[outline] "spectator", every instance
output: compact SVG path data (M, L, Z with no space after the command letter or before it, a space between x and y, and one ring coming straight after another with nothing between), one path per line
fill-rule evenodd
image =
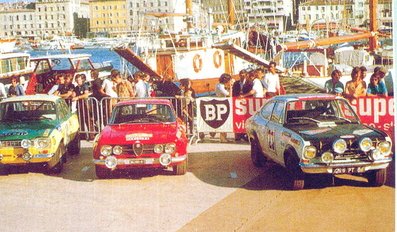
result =
M98 130L100 123L101 125L101 120L104 120L104 117L100 117L100 113L104 114L105 115L106 113L104 109L102 113L99 109L99 104L101 103L103 98L107 96L102 86L103 82L103 81L99 76L99 72L96 70L91 70L91 78L93 79L91 87L92 89L92 96L97 100L95 101L91 101L93 110L94 118L95 123L94 124L96 131L96 132L100 132Z
M8 97L17 96L25 95L24 89L23 89L22 85L19 84L18 79L17 77L12 77L11 80L11 84L8 90Z
M240 96L243 95L246 97L252 97L252 94L250 94L253 87L254 74L254 70L249 70L251 71L247 71L246 77L242 89Z
M77 109L80 125L80 131L83 131L88 133L93 132L93 123L91 119L91 113L89 110L88 104L87 100L90 94L89 88L87 84L85 83L85 79L84 74L77 74L75 78L77 85L76 85L72 94L72 101L77 102ZM83 140L84 139L88 139L88 140L93 138L93 134L88 134L90 135L85 134L81 134Z
M244 93L239 97L249 97L251 96L257 98L263 98L264 96L264 89L262 83L259 79L259 73L255 70L251 72L249 76L252 83L252 88L248 93Z
M135 73L134 77L136 81L135 88L135 93L137 98L143 98L147 97L147 95L148 91L145 83L143 79L145 74L143 72L139 71L136 73Z
M69 101L66 102L70 104L70 101L71 100L74 89L75 86L72 83L72 76L71 74L67 74L65 77L60 79L59 85L57 91L53 94L61 97L66 100L69 100Z
M366 77L367 73L367 68L365 66L361 66L360 68L361 74L360 76L363 81Z
M218 84L216 85L215 92L217 97L227 97L231 96L231 87L233 84L233 80L229 74L228 74L225 73L220 76ZM227 133L225 132L220 132L220 141L223 143L228 142L227 137ZM210 133L210 134L213 138L215 135L215 133Z
M192 135L193 133L193 121L195 100L196 96L195 91L192 87L192 83L190 79L186 78L180 80L180 84L182 99L182 111L187 118L188 118L187 123L188 130Z
M381 67L379 66L374 69L374 73L378 74L379 78L379 84L385 86L381 88L385 88L387 92L388 92L386 84L384 80L384 78L388 72L388 71L385 67L381 66Z
M233 97L237 97L241 95L243 90L243 87L246 81L247 81L248 73L245 69L244 69L239 72L239 80L234 82L232 88L232 95Z
M60 84L63 83L64 83L64 75L62 74L57 74L55 77L55 83L48 92L48 95L54 95L55 93L58 89Z
M340 89L344 90L344 86L342 82L340 82L340 77L341 79L342 73L338 70L336 69L332 71L331 75L331 79L325 82L325 89L327 93L335 94L337 95L341 95L343 91L341 93Z
M367 96L380 96L387 97L388 95L387 90L384 84L381 83L380 80L381 79L379 73L375 73L371 75L370 82L367 89Z
M280 83L279 76L276 72L276 63L272 61L272 62L269 63L269 68L268 66L269 72L264 76L263 80L263 84L265 95L268 99L269 98L279 94L277 93L280 93Z
M344 97L350 100L350 101L359 97L367 95L366 94L366 85L365 81L361 80L360 75L361 75L361 71L359 67L354 67L356 68L353 68L351 75L352 80L347 82L345 88L344 93Z
M127 99L133 97L134 97L135 93L130 82L127 80L123 80L119 72L116 74L115 75L114 80L116 84L116 91L119 98L121 98ZM120 99L122 100L124 99Z

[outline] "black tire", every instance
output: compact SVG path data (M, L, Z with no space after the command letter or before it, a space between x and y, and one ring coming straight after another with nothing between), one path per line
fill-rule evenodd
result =
M259 143L257 140L258 139L252 139L251 142L251 157L252 163L253 163L255 167L264 167L267 161L266 157L264 155L261 150Z
M110 178L112 175L112 171L109 169L105 167L97 166L96 164L95 169L96 175L99 179L103 179Z
M187 165L188 161L186 158L183 162L177 165L172 167L173 171L173 174L176 175L182 175L186 174L187 170Z
M65 154L60 154L61 158L60 158L58 163L48 171L51 171L49 172L55 174L59 174L61 173L63 169L64 163L66 161L65 156ZM58 148L56 152L57 153L62 153L65 149L63 144L62 141Z
M377 170L370 171L367 173L367 177L369 185L374 187L378 187L384 185L386 182L387 173L386 169L381 169Z
M290 153L292 154L287 154L286 161L286 166L290 176L290 180L289 187L292 190L300 190L304 188L305 184L305 175L302 171L299 165L299 159L296 154Z
M74 139L69 143L68 148L68 153L71 155L76 155L80 154L81 144L80 139L80 135L81 134L77 133Z

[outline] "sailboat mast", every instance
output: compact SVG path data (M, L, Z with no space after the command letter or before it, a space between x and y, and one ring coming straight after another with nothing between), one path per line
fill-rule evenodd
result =
M235 8L233 0L227 0L228 14L228 21L229 25L234 25L235 21L235 10L234 10Z
M187 23L187 27L188 31L193 28L193 23L191 17L193 16L192 11L192 0L186 0L186 14L188 15L187 18L188 16Z
M377 18L377 14L378 0L370 0L369 3L369 8L370 26L370 32L377 32L378 30ZM369 50L372 51L376 50L378 47L378 36L376 35L369 37Z

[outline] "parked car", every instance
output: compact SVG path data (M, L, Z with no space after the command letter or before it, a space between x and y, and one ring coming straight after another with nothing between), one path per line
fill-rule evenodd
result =
M188 159L187 148L188 140L185 133L186 127L182 120L176 117L171 101L163 99L136 99L132 100L120 102L114 107L108 124L99 135L95 138L94 142L93 155L97 178L106 178L111 176L113 171L117 169L152 168L165 168L172 167L174 174L179 175L185 174L187 170L187 163Z
M359 118L347 101L343 98L332 95L322 94L299 94L278 96L270 99L251 117L246 122L246 131L249 137L251 146L251 156L253 164L259 167L264 166L267 160L271 160L285 167L291 177L291 189L304 189L305 174L364 174L368 179L369 184L373 186L380 186L385 183L387 174L386 169L392 160L392 141L386 133L361 123Z
M79 126L77 115L71 112L69 108L63 99L57 96L41 95L30 95L7 98L0 102L0 163L6 167L15 166L30 166L37 165L44 166L54 173L60 173L66 160L66 152L77 155L80 151L80 142L78 134Z

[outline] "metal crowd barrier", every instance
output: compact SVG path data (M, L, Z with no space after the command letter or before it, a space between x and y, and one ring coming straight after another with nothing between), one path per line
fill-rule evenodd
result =
M95 97L90 97L87 99L83 99L76 102L68 102L73 111L76 111L79 119L80 129L80 135L82 139L92 140L95 136L95 135L100 133L107 124L112 112L113 107L119 102L137 98L116 98L106 97L98 101ZM156 99L166 99L170 100L175 110L178 117L185 123L186 127L186 133L190 139L195 136L196 130L194 120L195 122L195 101L193 100L182 97L174 98L176 97L169 98L164 97L160 98L153 98Z

